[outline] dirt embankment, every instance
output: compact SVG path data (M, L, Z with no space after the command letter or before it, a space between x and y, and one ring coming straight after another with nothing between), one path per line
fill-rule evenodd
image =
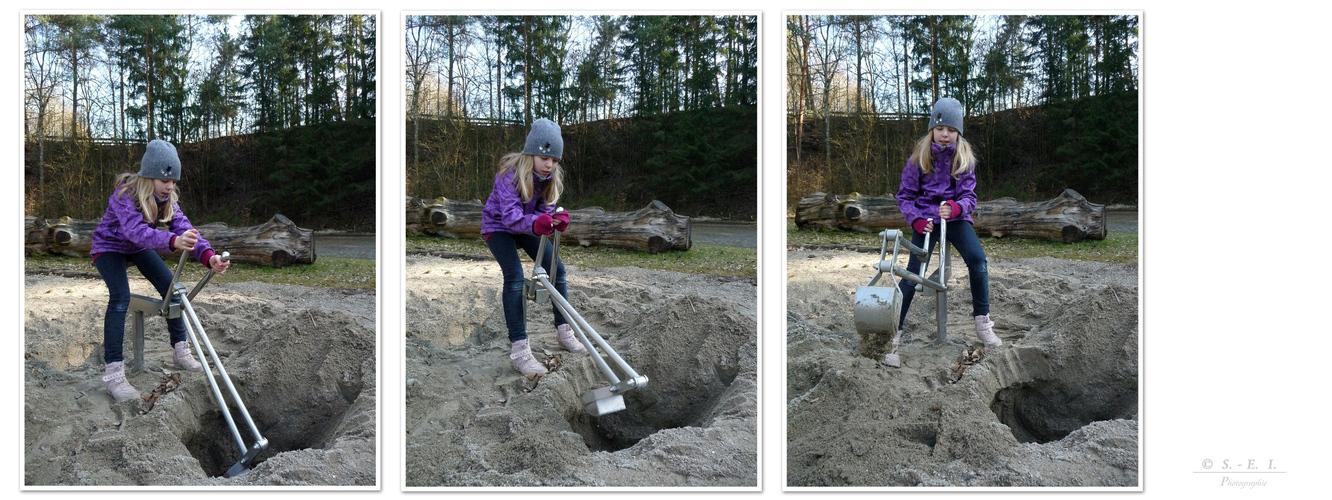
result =
M935 342L934 299L919 293L911 307L901 348L902 368L892 368L855 354L858 337L853 316L852 294L871 279L874 254L795 250L788 252L787 388L788 484L802 486L1128 486L1138 485L1138 287L1136 266L1050 259L989 260L991 315L1004 346L986 350L984 360L966 370L959 381L951 384L960 351L980 341L975 337L966 267L958 258L949 283L948 342Z
M496 263L409 256L406 263L407 319L406 444L407 486L752 486L757 484L756 288L751 282L633 268L594 269L568 268L570 302L639 374L649 377L648 387L625 394L626 410L597 418L584 413L581 396L608 383L587 354L565 353L556 342L549 307L528 307L528 334L538 360L560 352L564 363L528 393L524 379L509 365L507 331L499 299L501 276Z

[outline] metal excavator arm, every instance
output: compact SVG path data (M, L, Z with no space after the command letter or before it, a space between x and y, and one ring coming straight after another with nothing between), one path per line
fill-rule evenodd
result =
M204 330L190 302L215 273L211 268L193 289L189 290L179 281L190 252L183 251L167 291L160 299L136 295L131 297L131 310L133 317L135 359L132 366L137 369L143 367L143 344L144 340L143 319L145 313L159 315L170 320L184 316L187 336L191 346L202 363L213 395L239 449L240 458L223 476L234 477L248 472L258 454L268 447L268 440L262 436ZM247 446L231 414L218 383L218 377L222 381L252 434L254 444ZM222 252L221 259L229 261L229 252ZM219 376L214 376L214 367Z
M582 397L586 412L595 417L625 410L623 394L631 390L645 388L649 378L635 371L614 349L573 307L566 298L560 295L550 281L549 272L541 265L548 244L552 249L552 267L559 258L559 231L551 235L541 237L534 269L525 289L525 295L533 302L551 301L567 320L577 338L592 356L592 360L609 381L610 385L590 391ZM564 208L558 208L556 212L562 212ZM604 356L597 351L599 346ZM618 369L618 374L610 363Z
M946 237L947 225L941 220L937 226L940 259L938 269L927 277L922 276L928 268L931 255L927 250L914 245L902 231L890 229L880 232L881 246L879 261L872 265L877 272L867 285L858 287L855 294L854 319L858 333L863 337L876 334L894 335L900 328L899 322L902 301L895 278L899 277L915 284L916 291L936 295L937 340L941 342L947 339L946 321L947 301L947 290L946 285L950 256ZM904 249L922 260L921 272L917 274L897 265L899 251ZM876 286L885 273L890 275L890 286ZM927 235L926 248L929 240L932 235Z

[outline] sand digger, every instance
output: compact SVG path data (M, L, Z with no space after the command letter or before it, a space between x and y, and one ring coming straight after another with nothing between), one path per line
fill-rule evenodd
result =
M587 322L552 285L548 271L541 264L547 245L552 247L552 265L559 260L559 231L551 235L541 236L532 276L525 281L524 292L526 299L538 304L553 302L569 324L578 339L592 356L593 361L609 381L610 385L590 391L582 396L585 411L592 416L601 416L626 409L623 394L631 390L644 388L648 382L648 377L637 373ZM608 357L625 377L620 377L607 362ZM597 351L598 346L605 352L604 356ZM557 208L557 212L563 212L564 208Z
M144 314L151 314L173 319L183 316L188 339L209 376L207 378L215 399L238 447L241 458L224 473L224 477L230 478L249 472L254 460L269 444L267 439L263 437L232 382L193 309L190 302L215 274L211 267L193 288L189 290L179 281L190 252L183 251L167 291L161 299L132 294L130 306L134 341L134 358L131 369L142 369L144 361ZM229 392L240 414L244 419L253 435L253 445L247 447L231 415L213 372L213 364ZM221 259L229 261L229 252L224 252Z
M938 234L939 267L927 277L922 277L928 269L931 253L925 249L915 246L902 231L891 229L880 232L881 246L879 260L872 266L877 272L867 285L857 288L854 298L854 320L860 340L858 349L860 353L894 367L900 367L901 361L896 351L901 340L899 334L902 298L895 279L899 277L915 284L917 293L928 293L936 298L937 342L947 341L947 281L951 258L946 236L947 224L941 223L936 225ZM904 249L923 261L919 275L897 265L899 252ZM890 278L890 286L876 286L886 272ZM891 337L891 351L883 351ZM891 256L888 250L891 242ZM928 234L926 241L927 248L929 239Z

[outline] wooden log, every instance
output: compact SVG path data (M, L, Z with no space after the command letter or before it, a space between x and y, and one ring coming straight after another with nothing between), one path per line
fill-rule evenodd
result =
M982 236L1029 238L1069 243L1089 239L1104 239L1106 235L1106 217L1104 205L1091 203L1074 190L1068 189L1053 199L1041 202L1018 202L1011 198L980 202L972 216L975 231ZM835 195L818 192L805 197L798 202L795 221L801 229L824 230L835 228L852 231L876 233L884 229L911 231L893 196L868 196L855 193L848 195Z
M300 228L283 215L277 214L263 225L237 228L231 228L222 223L212 223L197 228L216 251L220 252L224 250L230 252L232 261L247 264L265 265L280 268L294 264L313 264L316 260L316 254L313 230Z
M480 235L483 205L479 200L465 201L458 201L445 198L425 199L407 197L406 224L408 232L414 234L428 234L456 238Z
M278 268L297 263L308 264L315 263L314 231L300 228L283 215L277 214L270 221L258 226L231 228L221 222L197 226L200 233L216 251L229 251L233 262L270 266ZM99 222L65 218L55 221L28 216L25 220L25 249L29 254L46 253L70 256L90 256L92 234ZM175 253L162 253L163 258L169 261L180 257Z
M673 213L664 203L655 200L645 208L632 212L606 212L598 206L570 211L571 226L562 236L562 242L578 244L582 246L601 246L659 253L668 250L687 250L692 246L690 218ZM428 234L455 238L480 236L481 214L484 204L479 201L458 201L445 198L425 199L407 197L406 202L406 230L413 234Z
M601 246L659 253L668 250L688 250L691 246L691 221L689 217L675 214L662 202L654 199L647 207L633 212L608 213L597 207L570 211L571 219L569 228L562 236L562 243L574 243L584 246Z
M26 216L25 219L24 241L25 255L34 255L41 254L46 252L46 235L50 225L45 219L32 216Z

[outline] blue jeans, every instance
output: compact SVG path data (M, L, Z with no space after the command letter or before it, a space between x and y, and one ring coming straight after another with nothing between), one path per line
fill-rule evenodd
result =
M501 297L510 342L516 342L527 338L522 294L524 282L523 264L517 252L517 248L522 248L525 253L535 261L540 240L540 236L495 232L486 239L488 246L502 270L504 282ZM559 294L568 299L565 272L561 261L557 259L552 267L553 248L548 245L543 256L543 267L553 278L553 284ZM566 320L552 302L555 326L566 324Z
M127 268L128 263L133 263L158 291L159 296L167 291L173 276L172 272L159 256L153 250L144 250L133 254L125 254L113 252L103 252L96 257L94 263L106 284L110 297L106 310L104 325L104 362L110 363L123 361L123 340L126 320L131 294L128 283ZM186 340L183 318L167 319L171 345Z
M963 220L947 222L947 240L961 255L968 268L973 307L972 316L989 315L989 300L987 260L976 234L970 222ZM902 294L902 306L899 325L903 325L916 288L915 283L905 280L899 280L899 289ZM939 231L937 225L933 233L913 234L912 243L919 247L924 247L926 236L930 236L930 245L926 251L933 251L938 239ZM912 253L906 270L919 274L921 261ZM934 259L934 268L938 267L938 255Z

